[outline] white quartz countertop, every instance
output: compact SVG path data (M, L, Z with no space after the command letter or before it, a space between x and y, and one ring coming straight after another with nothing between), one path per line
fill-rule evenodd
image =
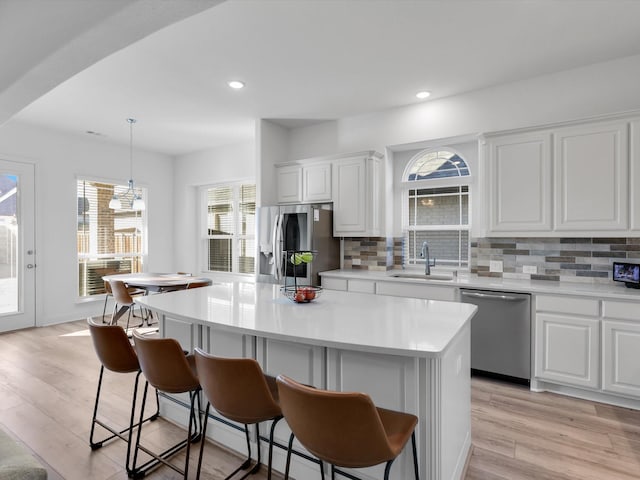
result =
M622 284L613 283L609 284L598 284L571 282L559 282L535 280L511 279L484 277L479 277L475 275L459 275L451 280L437 280L402 278L395 278L390 275L406 272L402 270L394 270L383 272L360 270L333 270L319 273L323 277L379 281L402 282L416 284L438 285L447 287L485 289L499 291L519 292L537 294L571 295L584 296L601 299L620 299L634 301L640 301L640 289L627 288Z
M320 297L310 303L296 304L282 295L278 285L234 281L200 288L135 298L136 302L168 316L202 325L209 325L269 338L344 349L418 357L437 357L442 355L452 341L464 328L478 308L471 304L404 298L325 290Z

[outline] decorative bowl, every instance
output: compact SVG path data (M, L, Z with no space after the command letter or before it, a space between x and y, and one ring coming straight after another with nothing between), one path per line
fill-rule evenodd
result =
M281 291L287 298L296 303L308 303L319 297L322 291L322 288L317 286L300 285L296 286L292 285L281 287Z

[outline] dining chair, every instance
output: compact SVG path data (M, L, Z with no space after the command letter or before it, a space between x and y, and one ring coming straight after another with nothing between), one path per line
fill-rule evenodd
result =
M124 329L118 325L107 325L96 322L91 316L87 321L96 354L101 364L91 426L89 441L92 450L100 449L107 442L115 438L119 438L127 443L127 451L125 465L128 474L132 473L130 462L132 431L141 424L134 422L139 379L141 372L137 355ZM101 390L105 369L117 373L135 373L135 380L133 389L130 415L127 429L119 429L108 424L98 418ZM96 424L112 434L100 440L94 439ZM155 420L159 414L159 403L156 390L156 412L145 418L140 419L142 423Z
M236 475L239 471L248 469L251 464L251 446L248 425L256 425L258 444L260 440L259 423L272 420L269 439L267 478L270 480L272 475L272 458L274 430L282 415L278 400L276 379L264 373L256 360L249 358L226 358L214 356L196 347L195 352L196 366L202 390L208 400L205 412L203 431L203 439L205 435L211 406L226 419L243 424L248 452L246 460L225 478L228 479ZM257 461L253 468L244 474L239 480L257 472L261 467L260 445L257 449ZM201 442L196 479L200 477L201 467L205 441Z
M415 435L415 429L418 419L415 415L376 407L367 394L358 392L340 392L318 389L303 385L283 375L278 375L277 380L280 405L284 416L292 432L289 441L284 480L288 479L291 453L294 436L306 449L320 460L321 479L324 479L324 462L331 464L331 479L335 478L336 473L351 478L356 478L336 467L363 468L385 463L384 479L388 480L392 463L399 456L408 440L412 440L415 479L419 480Z
M189 425L186 439L178 442L158 454L141 443L142 423L138 429L133 453L133 478L142 478L152 469L162 464L183 475L184 480L188 478L190 450L190 445L200 440L202 433L202 426L200 420L200 394L201 389L195 366L195 357L190 354L185 354L179 342L172 338L150 337L134 329L133 334L134 344L137 352L141 370L146 379L143 396L141 411L141 419L146 401L149 384L158 391L170 394L188 393L190 406L189 415ZM171 457L186 448L186 457L183 468L169 461ZM141 465L137 464L139 451L153 457Z
M105 319L107 303L109 298L114 296L113 295L111 284L108 280L104 280L105 298L103 309L102 320L104 324ZM133 297L146 294L145 290L133 287L127 287L127 290L130 296ZM117 300L114 306L114 310L117 309Z
M129 292L128 288L122 281L116 280L111 280L111 287L115 301L114 312L112 316L111 323L117 323L118 319L122 317L126 311L127 315L127 321L125 331L129 332L129 328L130 320L133 314L135 303L132 296ZM140 305L140 309L142 321L138 326L142 326L146 322L149 326L150 322L149 318L151 314L142 307Z

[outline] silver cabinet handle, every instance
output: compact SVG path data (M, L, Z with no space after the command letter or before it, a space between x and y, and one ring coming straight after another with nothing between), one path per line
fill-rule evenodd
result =
M27 264L26 267L27 269L31 269L35 268L35 264Z
M507 295L495 294L488 294L484 293L474 292L461 291L461 295L464 296L474 298L483 298L500 300L511 301L520 301L525 299L522 297L516 297Z

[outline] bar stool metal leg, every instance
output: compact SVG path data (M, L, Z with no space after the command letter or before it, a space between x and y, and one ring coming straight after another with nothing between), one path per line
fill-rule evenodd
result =
M195 414L195 409L196 401L199 401L199 390L189 392L190 398L190 412L189 425L186 439L179 442L158 454L151 451L140 443L142 428L138 428L136 442L133 457L133 465L129 477L136 479L142 478L152 469L162 463L177 472L183 475L185 480L188 478L189 456L191 443L197 442L201 437L201 431L198 431L198 427ZM186 447L186 457L184 469L182 470L167 460L170 457L181 450ZM153 458L142 465L137 466L137 459L139 449ZM141 416L143 415L149 384L145 382L142 404Z

